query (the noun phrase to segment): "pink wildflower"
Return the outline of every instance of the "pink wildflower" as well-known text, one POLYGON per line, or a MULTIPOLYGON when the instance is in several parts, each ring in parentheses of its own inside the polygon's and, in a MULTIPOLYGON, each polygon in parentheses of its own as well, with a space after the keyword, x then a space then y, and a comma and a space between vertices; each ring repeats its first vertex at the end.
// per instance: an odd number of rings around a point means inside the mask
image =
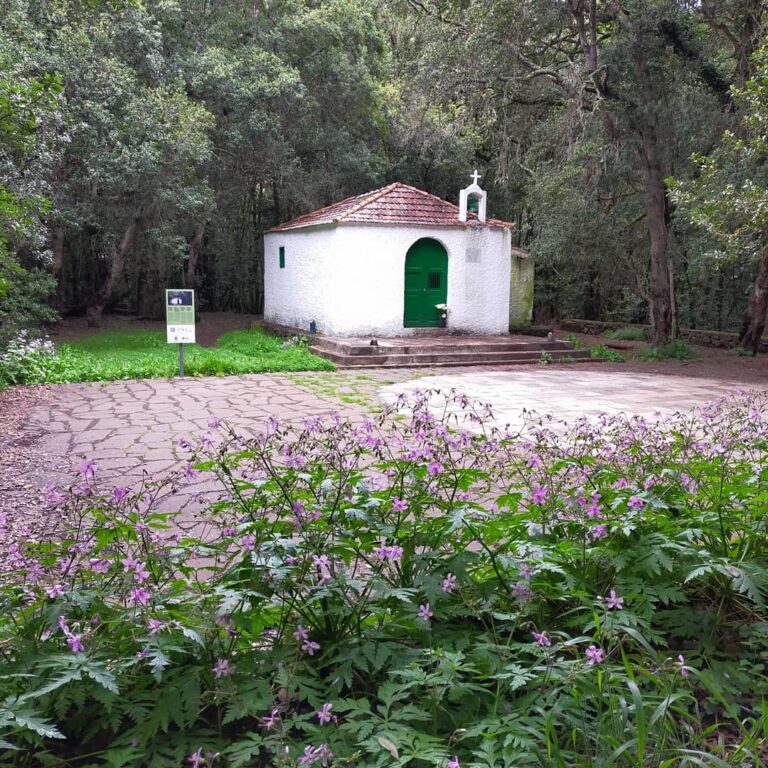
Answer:
POLYGON ((418 617, 419 618, 427 622, 429 622, 434 615, 430 607, 429 603, 424 604, 419 604, 418 617))
POLYGON ((332 720, 331 710, 333 707, 332 703, 326 703, 318 710, 316 712, 320 725, 324 725, 332 720))
POLYGON ((61 596, 65 594, 64 587, 60 584, 55 584, 47 590, 46 594, 49 598, 54 599, 61 596))
POLYGON ((269 716, 264 716, 259 719, 259 726, 264 728, 271 729, 277 726, 280 720, 278 707, 272 709, 269 716))
POLYGON ((446 768, 461 768, 460 763, 457 756, 454 755, 452 759, 450 759, 446 766, 446 768))
POLYGON ((551 640, 547 637, 546 633, 541 633, 534 631, 532 633, 537 645, 541 647, 551 647, 551 640))
POLYGON ((216 679, 229 676, 234 672, 234 667, 225 659, 219 659, 212 670, 216 679))
POLYGON ((307 629, 302 625, 298 625, 296 630, 294 631, 293 636, 298 642, 305 641, 309 638, 309 634, 307 629))
POLYGON ((457 587, 457 578, 453 573, 448 573, 446 577, 442 583, 442 591, 445 593, 450 593, 454 591, 457 587))
POLYGON ((635 495, 629 497, 629 499, 627 503, 628 507, 634 511, 638 511, 644 507, 645 501, 641 498, 635 495))
POLYGON ((301 650, 310 656, 314 656, 315 652, 320 649, 320 645, 313 641, 309 640, 305 640, 301 647, 301 650))
POLYGON ((131 598, 133 602, 139 604, 144 607, 146 607, 152 594, 148 590, 142 587, 138 587, 131 590, 131 598))
POLYGON ((612 610, 622 610, 623 608, 624 598, 617 595, 614 589, 612 589, 608 596, 603 597, 602 599, 607 609, 612 610))
POLYGON ((84 647, 79 636, 69 633, 66 639, 71 651, 74 653, 84 652, 84 647))
POLYGON ((680 666, 680 675, 683 677, 689 677, 689 671, 685 665, 685 659, 683 655, 678 655, 678 658, 680 666))
POLYGON ((396 511, 401 512, 407 510, 408 506, 407 502, 397 497, 393 497, 392 502, 392 506, 396 511))
POLYGON ((599 664, 603 661, 604 657, 604 652, 599 648, 593 644, 586 649, 585 654, 587 658, 589 666, 593 666, 599 664))

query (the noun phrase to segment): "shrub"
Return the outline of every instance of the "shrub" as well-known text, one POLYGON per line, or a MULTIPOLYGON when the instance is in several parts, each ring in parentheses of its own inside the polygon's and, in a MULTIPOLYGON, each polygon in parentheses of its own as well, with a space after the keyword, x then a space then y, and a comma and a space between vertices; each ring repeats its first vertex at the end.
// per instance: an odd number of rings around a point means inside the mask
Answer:
POLYGON ((696 353, 688 342, 682 339, 676 339, 663 345, 650 347, 642 353, 641 358, 645 360, 655 360, 672 359, 687 360, 695 357, 696 353))
POLYGON ((55 352, 53 343, 46 338, 37 338, 31 335, 26 331, 21 331, 15 339, 8 343, 4 351, 0 351, 0 387, 44 379, 49 375, 53 368, 53 359, 55 352))
POLYGON ((579 350, 584 348, 584 344, 580 338, 575 335, 571 333, 564 336, 564 340, 570 342, 575 350, 579 350))
POLYGON ((600 358, 608 361, 621 363, 625 362, 625 358, 622 355, 611 349, 604 344, 599 344, 594 346, 590 349, 591 357, 596 358, 600 358))
POLYGON ((640 327, 622 327, 624 328, 611 329, 604 331, 602 335, 607 338, 615 340, 638 341, 644 341, 647 339, 648 333, 647 329, 640 327))
POLYGON ((399 402, 411 416, 354 424, 335 416, 287 426, 274 420, 254 439, 246 439, 211 419, 209 432, 179 443, 191 456, 185 470, 159 484, 148 482, 133 490, 98 488, 94 463, 83 460, 80 480, 66 492, 50 491, 49 503, 70 525, 68 534, 8 548, 7 559, 14 571, 0 585, 0 646, 5 660, 0 676, 0 763, 5 766, 344 766, 657 766, 761 764, 766 691, 768 556, 764 509, 768 480, 766 398, 759 394, 718 401, 690 417, 676 415, 660 426, 621 416, 577 423, 569 432, 550 420, 531 422, 522 436, 492 430, 485 424, 490 409, 432 393, 432 407, 425 398, 399 402), (199 472, 215 476, 226 491, 196 517, 179 508, 181 486, 199 472))

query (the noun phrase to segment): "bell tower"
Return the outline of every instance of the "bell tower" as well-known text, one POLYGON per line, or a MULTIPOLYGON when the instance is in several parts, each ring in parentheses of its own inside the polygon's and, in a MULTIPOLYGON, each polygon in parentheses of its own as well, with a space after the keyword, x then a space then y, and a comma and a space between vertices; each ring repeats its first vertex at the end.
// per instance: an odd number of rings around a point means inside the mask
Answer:
POLYGON ((482 222, 486 222, 486 213, 487 193, 479 186, 478 181, 481 177, 476 169, 471 176, 473 183, 460 191, 459 218, 461 222, 466 222, 468 218, 468 211, 472 213, 476 213, 478 221, 482 222))

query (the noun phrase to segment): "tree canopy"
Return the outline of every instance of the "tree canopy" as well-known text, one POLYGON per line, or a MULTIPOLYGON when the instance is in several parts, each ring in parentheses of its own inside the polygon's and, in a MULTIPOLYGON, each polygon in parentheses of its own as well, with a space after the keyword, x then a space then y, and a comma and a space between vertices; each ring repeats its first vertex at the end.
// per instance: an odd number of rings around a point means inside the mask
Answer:
POLYGON ((768 13, 762 0, 561 0, 492 0, 478 4, 460 0, 232 0, 226 3, 166 0, 1 0, 0 10, 0 335, 9 336, 18 304, 39 308, 37 318, 46 319, 45 300, 61 312, 84 313, 96 324, 105 308, 155 317, 161 310, 159 285, 196 286, 202 306, 216 310, 262 311, 263 231, 287 218, 398 179, 454 201, 474 166, 483 172, 493 215, 516 222, 516 244, 529 248, 537 264, 536 315, 542 321, 566 315, 651 323, 654 341, 670 339, 679 325, 732 330, 746 323, 753 338, 761 305, 755 302, 765 222, 731 227, 738 215, 722 201, 754 207, 742 185, 749 179, 759 207, 766 160, 754 145, 766 75, 764 45, 768 13))

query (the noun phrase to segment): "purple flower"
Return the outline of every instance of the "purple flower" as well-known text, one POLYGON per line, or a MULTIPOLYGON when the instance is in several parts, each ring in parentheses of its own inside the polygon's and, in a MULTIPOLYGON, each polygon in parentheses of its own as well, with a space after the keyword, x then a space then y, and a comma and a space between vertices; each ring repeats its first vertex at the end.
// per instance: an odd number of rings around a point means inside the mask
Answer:
POLYGON ((333 707, 332 703, 326 703, 318 710, 316 712, 320 725, 323 725, 331 721, 332 719, 331 711, 333 707))
POLYGON ((190 764, 191 768, 200 768, 205 764, 205 759, 202 755, 202 746, 198 750, 187 758, 187 762, 190 764))
POLYGON ((680 675, 683 677, 689 677, 689 670, 685 666, 685 659, 683 655, 678 655, 678 659, 680 666, 680 675))
POLYGON ((620 478, 613 483, 612 487, 618 490, 627 488, 629 485, 628 481, 624 478, 620 478))
POLYGON ((459 761, 457 756, 454 755, 452 759, 450 759, 446 766, 446 768, 461 768, 459 761))
POLYGON ((392 506, 396 511, 401 512, 408 510, 408 503, 405 501, 397 497, 392 497, 392 506))
POLYGON ((398 562, 401 560, 403 553, 403 548, 397 545, 387 546, 384 539, 383 536, 380 540, 380 545, 372 550, 374 557, 383 561, 398 562))
POLYGON ((154 635, 162 629, 164 625, 162 621, 153 618, 149 620, 148 625, 148 631, 150 635, 154 635))
POLYGON ((84 652, 84 647, 79 636, 69 633, 66 639, 72 653, 84 652))
POLYGON ((329 761, 333 756, 327 744, 323 743, 317 747, 307 746, 305 748, 303 756, 298 759, 298 766, 310 766, 319 763, 323 766, 327 766, 329 761))
POLYGON ((593 644, 586 649, 585 654, 587 658, 589 666, 593 666, 599 664, 603 661, 604 657, 604 652, 599 648, 593 644))
POLYGON ((430 607, 429 603, 424 604, 420 604, 418 612, 418 618, 423 620, 429 622, 434 615, 430 607))
POLYGON ((444 466, 437 461, 433 459, 429 463, 427 467, 427 471, 429 475, 433 477, 444 472, 444 466))
POLYGON ((548 490, 544 487, 538 484, 534 484, 534 488, 531 497, 532 502, 536 504, 540 505, 544 503, 548 497, 548 490))
POLYGON ((264 728, 271 729, 277 726, 280 720, 279 715, 279 708, 272 708, 270 715, 261 717, 259 721, 259 726, 264 728))
POLYGON ((590 533, 593 539, 596 540, 604 536, 607 531, 607 527, 604 523, 599 525, 595 526, 591 529, 590 533))
POLYGON ((298 642, 306 641, 309 637, 308 630, 302 625, 298 625, 296 630, 294 631, 293 636, 298 642))
POLYGON ((239 545, 243 554, 254 550, 256 540, 255 536, 251 534, 247 534, 240 539, 239 545))
POLYGON ((313 555, 313 560, 320 573, 320 578, 318 581, 318 586, 321 586, 332 579, 330 569, 331 563, 327 555, 313 555))
POLYGON ((46 594, 49 598, 54 599, 61 596, 65 594, 64 587, 60 584, 55 584, 47 590, 46 594))
POLYGON ((313 641, 306 639, 301 646, 301 650, 305 653, 310 656, 314 656, 315 652, 320 649, 320 645, 313 641))
POLYGON ((91 559, 89 562, 90 567, 95 573, 106 574, 109 570, 110 564, 108 560, 102 559, 91 559))
POLYGON ((449 572, 442 583, 442 591, 445 593, 450 593, 454 591, 457 587, 457 579, 455 575, 449 572))
POLYGON ((220 426, 221 422, 219 418, 215 416, 211 416, 208 422, 208 429, 216 429, 220 426))
POLYGON ((184 475, 185 473, 185 478, 189 481, 195 478, 199 473, 193 469, 191 462, 187 462, 185 468, 184 475))
POLYGON ((623 608, 624 598, 617 596, 615 590, 612 589, 609 594, 609 595, 602 598, 606 607, 610 610, 622 610, 623 608))
POLYGON ((537 645, 541 647, 551 647, 551 640, 547 637, 546 633, 541 633, 534 631, 532 633, 537 645))
POLYGON ((151 594, 148 590, 142 587, 141 587, 131 589, 131 598, 133 602, 139 604, 144 607, 148 604, 151 594))
POLYGON ((94 480, 97 467, 95 463, 90 459, 84 459, 80 461, 79 469, 81 474, 86 481, 90 483, 94 480))
POLYGON ((629 497, 629 499, 627 503, 629 508, 635 511, 642 509, 646 502, 641 498, 635 495, 629 497))
POLYGON ((112 502, 116 504, 120 503, 128 494, 128 489, 124 487, 115 487, 112 492, 112 502))
POLYGON ((46 497, 46 507, 53 508, 60 507, 65 501, 65 497, 55 487, 51 487, 47 490, 46 497))
POLYGON ((234 672, 234 666, 230 665, 228 661, 224 659, 219 659, 212 670, 216 679, 229 676, 234 672))

